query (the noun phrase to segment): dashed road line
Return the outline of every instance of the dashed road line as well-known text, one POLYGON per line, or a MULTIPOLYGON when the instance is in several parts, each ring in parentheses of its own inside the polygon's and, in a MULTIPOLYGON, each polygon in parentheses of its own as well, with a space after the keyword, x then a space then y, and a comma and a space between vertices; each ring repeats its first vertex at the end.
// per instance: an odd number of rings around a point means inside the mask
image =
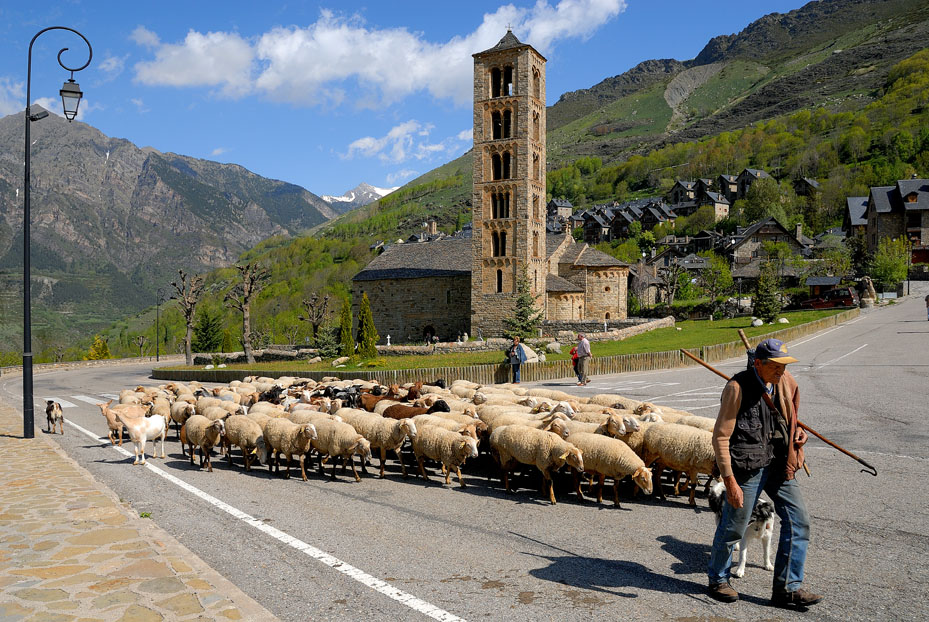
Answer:
POLYGON ((75 408, 78 406, 71 402, 60 398, 54 397, 42 397, 41 399, 46 401, 55 401, 59 403, 62 408, 75 408))
POLYGON ((92 405, 96 405, 105 403, 105 401, 95 398, 87 396, 81 395, 73 395, 72 398, 92 405))
MULTIPOLYGON (((145 467, 150 471, 185 490, 252 527, 330 567, 381 594, 386 596, 418 612, 441 622, 467 622, 462 618, 457 616, 401 590, 317 548, 265 523, 237 509, 146 461, 145 467)), ((107 440, 67 419, 66 423, 93 439, 108 444, 107 440)), ((122 447, 110 445, 115 450, 128 457, 135 455, 122 447)))

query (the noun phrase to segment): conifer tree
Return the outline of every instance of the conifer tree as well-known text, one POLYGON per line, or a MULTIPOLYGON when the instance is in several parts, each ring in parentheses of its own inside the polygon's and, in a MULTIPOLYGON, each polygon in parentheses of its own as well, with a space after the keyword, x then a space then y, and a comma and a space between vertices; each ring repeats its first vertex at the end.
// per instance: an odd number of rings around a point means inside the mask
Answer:
POLYGON ((512 316, 503 319, 505 327, 504 334, 508 339, 518 336, 523 340, 536 336, 541 321, 542 311, 535 306, 536 301, 531 291, 527 269, 524 265, 516 281, 516 299, 512 316))
POLYGON ((88 353, 84 358, 87 360, 99 360, 112 358, 109 350, 107 342, 101 335, 98 334, 94 336, 94 340, 88 353))
POLYGON ((352 317, 351 302, 345 298, 340 314, 340 342, 341 346, 340 351, 341 355, 350 357, 354 355, 354 347, 355 343, 352 334, 352 317))
POLYGON ((773 322, 777 315, 781 310, 781 302, 778 296, 778 280, 777 267, 774 262, 768 261, 762 264, 754 295, 754 315, 766 322, 773 322))
POLYGON ((377 356, 376 344, 379 338, 374 322, 369 300, 367 294, 363 292, 363 295, 360 306, 358 322, 358 331, 359 353, 362 358, 373 358, 377 356))
POLYGON ((217 352, 222 349, 224 338, 221 313, 212 313, 208 310, 204 310, 198 316, 197 323, 194 327, 194 333, 192 343, 192 347, 194 351, 202 353, 208 353, 217 352))

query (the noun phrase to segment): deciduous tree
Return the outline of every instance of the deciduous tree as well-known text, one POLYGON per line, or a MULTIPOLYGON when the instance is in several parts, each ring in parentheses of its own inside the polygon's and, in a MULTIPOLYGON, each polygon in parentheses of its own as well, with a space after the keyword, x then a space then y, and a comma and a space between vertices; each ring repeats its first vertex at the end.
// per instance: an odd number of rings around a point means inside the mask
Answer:
POLYGON ((189 275, 182 269, 178 271, 180 278, 171 283, 176 293, 170 298, 178 301, 179 306, 184 316, 186 325, 186 332, 184 344, 187 365, 193 365, 192 350, 191 346, 195 311, 203 292, 204 280, 203 275, 189 275))
POLYGON ((256 262, 249 262, 242 265, 235 266, 241 275, 242 281, 234 286, 225 296, 225 300, 242 313, 243 317, 243 324, 242 343, 247 362, 252 363, 256 362, 252 351, 252 339, 250 323, 250 307, 254 297, 265 287, 270 274, 268 268, 256 262))
POLYGON ((705 251, 699 255, 708 259, 708 264, 700 273, 700 283, 709 299, 711 320, 718 307, 718 298, 732 290, 733 278, 727 261, 712 251, 705 251))

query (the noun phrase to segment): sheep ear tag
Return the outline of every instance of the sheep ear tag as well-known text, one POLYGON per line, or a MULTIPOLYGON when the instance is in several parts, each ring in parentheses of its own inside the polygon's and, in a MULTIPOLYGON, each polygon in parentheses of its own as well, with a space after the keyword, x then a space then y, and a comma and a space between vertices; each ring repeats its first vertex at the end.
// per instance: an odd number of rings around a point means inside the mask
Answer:
POLYGON ((565 460, 570 452, 566 451, 559 457, 559 460, 565 460))

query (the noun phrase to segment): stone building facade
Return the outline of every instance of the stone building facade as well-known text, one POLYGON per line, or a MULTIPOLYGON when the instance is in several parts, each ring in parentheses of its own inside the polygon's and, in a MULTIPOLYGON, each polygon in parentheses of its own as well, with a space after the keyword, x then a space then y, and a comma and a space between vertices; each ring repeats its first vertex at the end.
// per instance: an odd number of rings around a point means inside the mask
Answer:
POLYGON ((530 288, 547 322, 617 321, 626 319, 627 265, 583 243, 576 243, 570 235, 546 235, 546 155, 545 58, 509 32, 492 48, 474 55, 473 180, 471 237, 393 244, 353 278, 353 297, 356 312, 363 293, 367 293, 382 344, 389 333, 395 342, 420 340, 430 333, 448 341, 466 332, 473 336, 494 337, 504 334, 504 318, 511 316, 516 298, 517 279, 525 269, 530 288))

